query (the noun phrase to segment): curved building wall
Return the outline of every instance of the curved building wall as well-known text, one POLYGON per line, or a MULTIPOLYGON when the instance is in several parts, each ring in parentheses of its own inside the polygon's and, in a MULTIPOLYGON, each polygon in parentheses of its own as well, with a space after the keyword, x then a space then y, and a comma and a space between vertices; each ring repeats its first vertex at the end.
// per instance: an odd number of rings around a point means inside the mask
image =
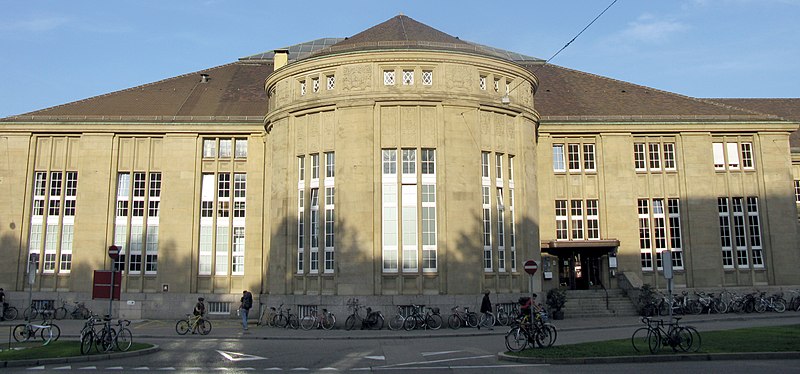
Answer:
POLYGON ((264 286, 270 296, 295 295, 299 303, 316 301, 318 296, 395 296, 387 305, 403 303, 402 298, 428 297, 429 303, 445 302, 436 295, 463 296, 471 300, 485 288, 501 293, 527 293, 529 277, 522 271, 521 262, 538 254, 535 124, 538 116, 532 109, 532 88, 537 82, 531 74, 508 62, 477 56, 423 51, 333 55, 299 62, 278 70, 266 82, 271 109, 266 117, 268 165, 267 169, 270 230, 269 265, 264 286), (500 104, 507 88, 510 92, 511 105, 500 104), (334 160, 333 173, 327 166, 334 160))

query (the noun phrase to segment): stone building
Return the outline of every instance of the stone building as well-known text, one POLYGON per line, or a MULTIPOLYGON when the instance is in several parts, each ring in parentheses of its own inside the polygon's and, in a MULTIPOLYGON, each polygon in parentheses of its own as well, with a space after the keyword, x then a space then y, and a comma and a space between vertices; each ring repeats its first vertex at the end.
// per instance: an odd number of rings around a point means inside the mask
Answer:
MULTIPOLYGON (((26 265, 31 260, 39 271, 32 287, 35 300, 91 300, 93 271, 115 268, 122 273, 120 313, 131 318, 172 317, 188 311, 197 295, 206 296, 214 313, 232 314, 243 289, 251 290, 263 305, 288 304, 303 310, 320 304, 343 314, 350 298, 385 309, 400 304, 477 305, 484 288, 495 292, 498 302, 509 301, 532 290, 618 288, 647 283, 663 288, 661 251, 671 250, 676 287, 692 288, 775 286, 800 284, 795 196, 800 195, 800 157, 792 152, 799 118, 773 104, 754 107, 756 100, 696 99, 553 65, 542 60, 458 39, 401 15, 348 38, 326 38, 243 58, 234 63, 0 120, 0 142, 6 159, 0 171, 0 257, 0 284, 20 301, 27 290, 26 265), (531 278, 521 268, 526 259, 538 261, 539 271, 531 278), (106 255, 111 244, 122 250, 116 262, 106 255)), ((789 98, 786 108, 797 108, 798 100, 789 98)))

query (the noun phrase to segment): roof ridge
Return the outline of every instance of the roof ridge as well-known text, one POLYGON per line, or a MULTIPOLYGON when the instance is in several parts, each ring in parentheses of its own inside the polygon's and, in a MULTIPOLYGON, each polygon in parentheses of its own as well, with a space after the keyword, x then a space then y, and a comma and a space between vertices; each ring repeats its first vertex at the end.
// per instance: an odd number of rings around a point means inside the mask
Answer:
MULTIPOLYGON (((771 116, 775 115, 764 114, 766 113, 753 112, 740 108, 727 105, 717 102, 710 101, 681 94, 630 82, 597 74, 564 67, 556 64, 548 63, 546 65, 565 70, 598 78, 609 81, 621 83, 648 90, 672 96, 679 97, 697 102, 716 106, 727 109, 733 109, 742 112, 753 114, 757 114, 771 116)), ((538 65, 544 68, 545 64, 528 63, 524 65, 534 66, 538 65)))

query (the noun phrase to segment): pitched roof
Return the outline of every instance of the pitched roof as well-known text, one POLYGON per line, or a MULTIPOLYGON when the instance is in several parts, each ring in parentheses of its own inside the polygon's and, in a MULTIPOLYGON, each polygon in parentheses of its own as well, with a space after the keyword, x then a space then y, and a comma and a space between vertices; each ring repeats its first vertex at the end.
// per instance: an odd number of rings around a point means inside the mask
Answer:
POLYGON ((266 112, 267 95, 264 89, 264 81, 273 69, 272 62, 236 62, 106 94, 8 118, 36 116, 41 119, 52 117, 65 117, 64 119, 94 118, 111 116, 134 120, 147 117, 182 117, 227 117, 232 116, 262 118, 266 112), (207 75, 207 82, 203 83, 202 74, 207 75))
POLYGON ((539 78, 540 84, 535 96, 535 107, 542 117, 543 121, 583 117, 601 118, 610 117, 635 119, 692 120, 747 119, 763 120, 770 119, 770 116, 710 101, 690 97, 562 67, 556 65, 535 63, 523 65, 539 78))
POLYGON ((415 49, 457 51, 479 54, 508 59, 508 55, 495 49, 464 41, 401 14, 341 41, 331 46, 310 54, 309 57, 316 57, 345 52, 373 50, 400 49, 415 49))
MULTIPOLYGON (((800 98, 711 98, 710 100, 737 107, 764 113, 773 114, 790 121, 800 122, 800 98)), ((796 130, 790 136, 790 143, 792 147, 800 147, 800 130, 796 130)))

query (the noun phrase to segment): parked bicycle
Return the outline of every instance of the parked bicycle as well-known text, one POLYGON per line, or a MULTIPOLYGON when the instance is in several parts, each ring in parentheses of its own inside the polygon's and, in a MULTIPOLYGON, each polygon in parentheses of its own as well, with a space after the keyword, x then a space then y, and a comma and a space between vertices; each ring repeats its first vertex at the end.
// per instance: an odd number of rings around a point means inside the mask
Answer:
POLYGON ((190 331, 194 334, 199 333, 202 335, 206 335, 210 332, 212 328, 212 324, 205 316, 199 315, 190 314, 186 314, 186 318, 178 321, 175 328, 177 333, 180 335, 185 335, 190 331))
POLYGON ((680 317, 674 318, 674 322, 666 322, 663 320, 654 320, 648 317, 643 317, 642 321, 646 326, 635 330, 631 338, 633 348, 638 352, 643 352, 648 351, 653 354, 658 353, 663 346, 670 346, 674 352, 680 351, 687 352, 695 352, 699 350, 701 343, 701 339, 697 330, 689 326, 681 326, 679 323, 680 317))
POLYGON ((548 317, 547 313, 542 311, 534 313, 534 320, 530 321, 530 315, 526 314, 514 322, 505 336, 505 345, 508 350, 514 352, 519 352, 523 350, 528 346, 533 347, 538 346, 543 348, 553 346, 557 339, 557 328, 548 322, 548 317))
POLYGON ((15 320, 18 316, 18 310, 14 307, 9 305, 8 303, 4 302, 3 317, 4 320, 15 320))
POLYGON ((403 329, 404 324, 406 317, 405 311, 406 307, 399 305, 397 307, 397 313, 392 317, 388 321, 388 328, 391 330, 399 330, 403 329))
POLYGON ((38 333, 43 342, 43 345, 47 345, 52 341, 56 341, 60 336, 60 328, 55 324, 50 321, 44 321, 40 324, 35 324, 29 321, 23 324, 19 324, 14 327, 12 332, 14 340, 17 342, 25 342, 35 338, 38 333))
POLYGON ((278 309, 272 321, 273 326, 285 328, 289 328, 298 329, 300 325, 297 315, 291 312, 291 308, 286 308, 284 311, 283 305, 285 304, 281 304, 278 309))
POLYGON ((360 301, 356 298, 350 298, 347 303, 348 309, 350 309, 351 313, 347 318, 345 322, 345 328, 348 330, 353 330, 357 325, 361 325, 361 329, 371 329, 378 330, 382 329, 385 322, 385 318, 380 311, 373 311, 371 307, 366 308, 364 317, 362 316, 360 311, 365 308, 358 302, 360 301))
POLYGON ((277 311, 275 307, 262 308, 262 310, 256 324, 258 326, 274 326, 273 321, 277 315, 277 311))
POLYGON ((91 315, 91 311, 87 308, 85 306, 84 302, 73 301, 73 305, 70 307, 65 300, 61 300, 62 305, 54 310, 54 316, 56 320, 60 320, 65 318, 68 316, 74 319, 87 319, 91 315))
POLYGON ((93 349, 98 352, 111 352, 117 345, 117 332, 112 325, 110 316, 106 315, 102 319, 94 317, 90 317, 81 333, 80 350, 82 355, 89 354, 93 349))
POLYGON ((439 308, 435 307, 432 308, 428 307, 425 314, 422 313, 423 305, 412 305, 413 309, 412 313, 408 316, 406 318, 404 322, 404 329, 408 331, 416 329, 427 329, 438 330, 443 323, 443 320, 439 313, 439 308))
POLYGON ((28 321, 34 320, 41 316, 45 319, 55 314, 55 309, 50 301, 44 300, 38 301, 33 301, 30 306, 23 311, 23 317, 28 321))
POLYGON ((499 324, 504 326, 508 326, 512 324, 515 320, 519 318, 519 313, 517 308, 513 307, 509 307, 509 305, 513 305, 517 302, 512 302, 504 305, 500 304, 496 305, 496 319, 499 324))
POLYGON ((310 330, 313 328, 321 328, 327 330, 332 329, 335 325, 336 320, 335 315, 324 308, 322 309, 322 313, 318 313, 316 308, 311 311, 311 313, 304 316, 300 321, 300 326, 305 330, 310 330))
POLYGON ((458 329, 463 326, 472 327, 477 327, 478 323, 478 317, 476 312, 470 312, 468 307, 464 307, 463 311, 459 311, 459 306, 454 306, 456 307, 451 308, 452 313, 448 320, 448 326, 452 329, 458 329))
POLYGON ((759 296, 756 300, 754 308, 757 313, 763 313, 767 311, 774 311, 778 313, 782 313, 786 311, 786 306, 785 302, 780 295, 772 295, 768 297, 765 296, 766 292, 761 292, 759 296))

